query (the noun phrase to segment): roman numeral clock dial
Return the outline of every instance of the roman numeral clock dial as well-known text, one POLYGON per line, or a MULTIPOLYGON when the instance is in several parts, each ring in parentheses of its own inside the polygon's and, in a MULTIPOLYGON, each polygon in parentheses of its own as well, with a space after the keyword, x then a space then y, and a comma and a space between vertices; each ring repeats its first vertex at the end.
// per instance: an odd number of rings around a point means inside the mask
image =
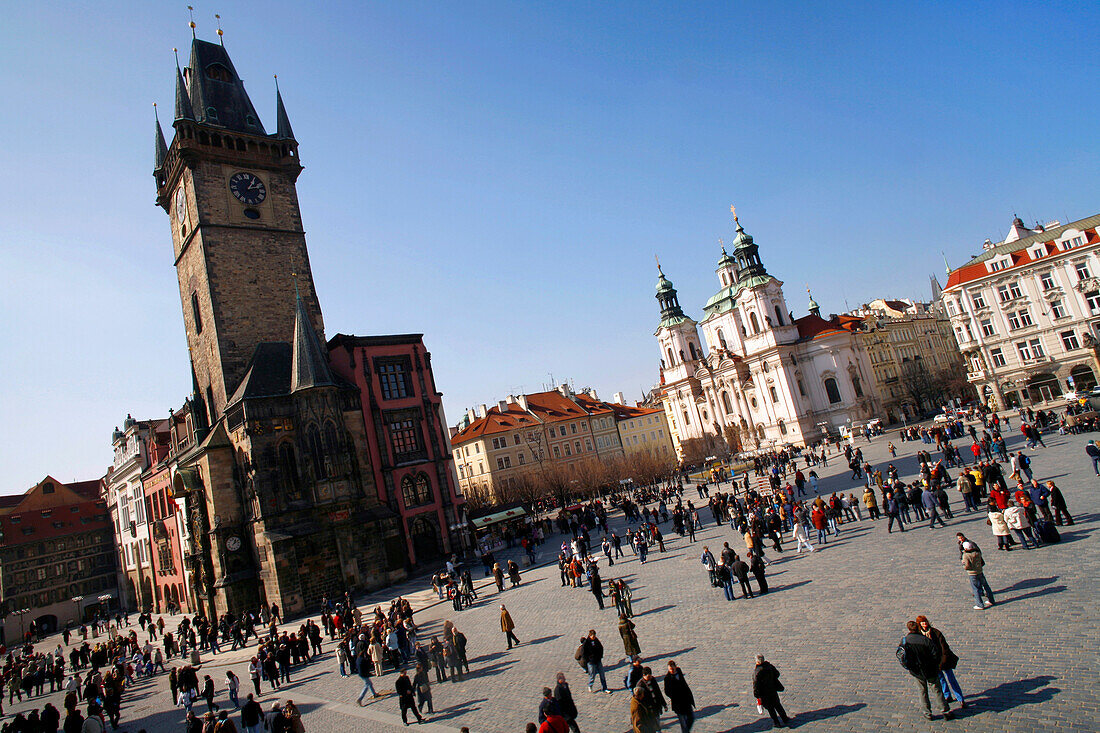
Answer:
POLYGON ((266 197, 266 188, 263 182, 254 174, 247 172, 237 172, 229 180, 229 187, 234 197, 244 204, 250 206, 255 206, 263 202, 266 197))

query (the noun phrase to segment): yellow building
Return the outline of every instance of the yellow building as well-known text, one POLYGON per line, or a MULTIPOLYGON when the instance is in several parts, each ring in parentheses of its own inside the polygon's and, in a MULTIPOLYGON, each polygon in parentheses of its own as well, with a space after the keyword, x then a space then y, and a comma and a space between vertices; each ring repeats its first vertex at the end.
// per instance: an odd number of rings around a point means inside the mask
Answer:
POLYGON ((655 408, 630 407, 622 405, 613 405, 615 412, 615 419, 621 443, 626 457, 642 453, 647 453, 672 460, 677 460, 677 452, 664 410, 655 408))

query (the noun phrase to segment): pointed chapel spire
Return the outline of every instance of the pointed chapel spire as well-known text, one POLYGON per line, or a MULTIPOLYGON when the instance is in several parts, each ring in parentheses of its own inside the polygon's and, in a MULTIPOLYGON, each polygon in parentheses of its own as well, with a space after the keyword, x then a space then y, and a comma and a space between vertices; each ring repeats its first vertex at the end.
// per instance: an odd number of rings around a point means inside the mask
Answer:
POLYGON ((292 347, 291 392, 314 387, 335 384, 325 356, 300 294, 296 292, 296 309, 294 337, 292 347))
POLYGON ((155 126, 155 160, 153 173, 155 175, 163 170, 164 165, 168 152, 163 131, 156 110, 156 105, 154 102, 155 126))
POLYGON ((284 105, 278 85, 277 76, 275 76, 277 96, 277 126, 276 139, 295 139, 284 105))
MULTIPOLYGON (((175 104, 175 120, 187 119, 188 120, 194 120, 195 118, 191 103, 189 94, 179 64, 177 54, 176 64, 177 70, 175 104)), ((176 53, 176 48, 172 50, 176 53)))

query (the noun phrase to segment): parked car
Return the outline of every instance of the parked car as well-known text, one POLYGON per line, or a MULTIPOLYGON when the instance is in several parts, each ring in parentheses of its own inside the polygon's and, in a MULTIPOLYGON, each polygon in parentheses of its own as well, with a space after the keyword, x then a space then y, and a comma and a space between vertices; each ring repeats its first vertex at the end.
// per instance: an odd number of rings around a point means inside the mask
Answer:
POLYGON ((940 413, 933 418, 933 423, 938 424, 947 423, 953 419, 953 417, 940 413))
POLYGON ((1080 391, 1069 391, 1062 394, 1063 401, 1068 402, 1076 402, 1084 398, 1088 397, 1088 394, 1080 391))

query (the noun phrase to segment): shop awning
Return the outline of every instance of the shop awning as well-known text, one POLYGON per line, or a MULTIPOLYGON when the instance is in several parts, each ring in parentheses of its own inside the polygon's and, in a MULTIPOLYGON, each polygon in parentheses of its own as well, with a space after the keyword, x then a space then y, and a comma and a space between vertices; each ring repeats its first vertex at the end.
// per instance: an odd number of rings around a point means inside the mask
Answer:
POLYGON ((523 517, 528 513, 522 508, 515 508, 469 520, 475 528, 481 528, 504 521, 523 517))

